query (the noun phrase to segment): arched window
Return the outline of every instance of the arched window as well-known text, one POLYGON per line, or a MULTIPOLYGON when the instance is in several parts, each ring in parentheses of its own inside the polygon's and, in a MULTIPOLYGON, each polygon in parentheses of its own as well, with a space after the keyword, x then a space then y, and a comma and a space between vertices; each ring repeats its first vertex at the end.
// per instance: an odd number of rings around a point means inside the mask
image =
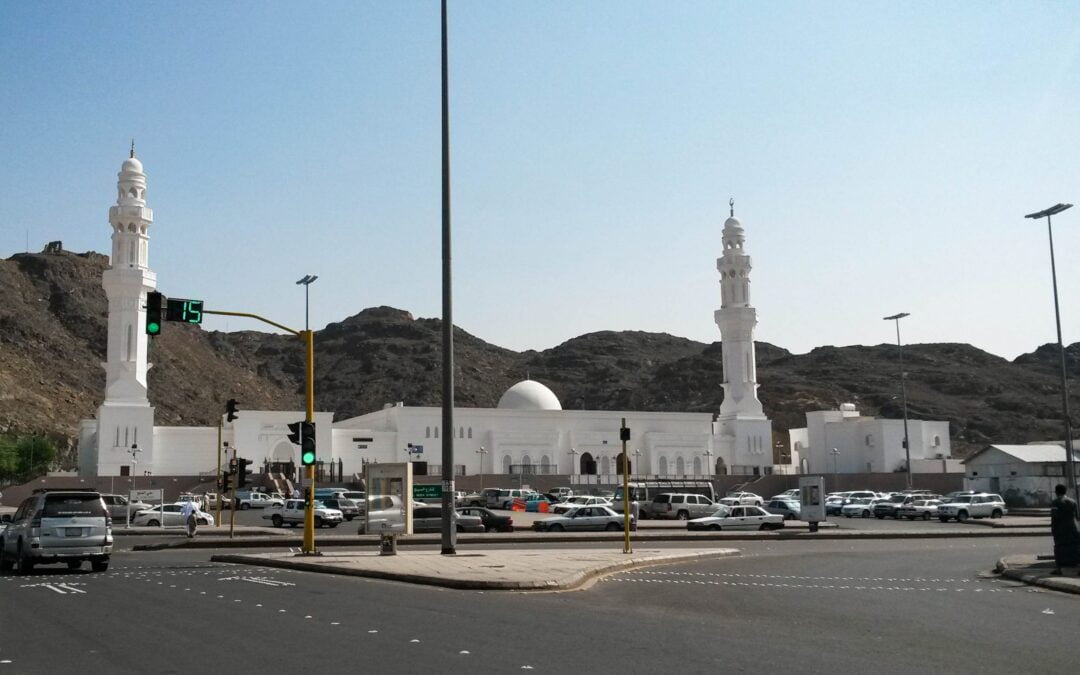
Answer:
POLYGON ((685 475, 685 464, 684 460, 681 456, 676 459, 676 469, 675 473, 678 475, 685 475))
POLYGON ((512 461, 510 455, 504 455, 503 462, 503 472, 507 474, 511 474, 511 463, 512 461))
POLYGON ((542 455, 540 462, 540 473, 545 475, 551 473, 550 459, 548 455, 542 455))
POLYGON ((465 436, 465 429, 462 425, 460 428, 458 437, 463 439, 465 436))
POLYGON ((693 472, 696 477, 702 473, 702 463, 700 457, 695 456, 693 462, 693 472))
POLYGON ((429 426, 425 428, 425 437, 427 438, 431 438, 431 427, 429 426))
POLYGON ((935 435, 933 438, 933 446, 938 448, 941 444, 941 439, 939 435, 935 435))
POLYGON ((126 344, 126 361, 134 361, 133 350, 134 346, 133 333, 133 326, 130 324, 127 325, 126 344))
POLYGON ((531 460, 530 456, 526 454, 521 458, 522 465, 520 471, 520 473, 526 474, 531 473, 531 460))
POLYGON ((473 432, 471 427, 469 427, 468 430, 468 438, 471 439, 473 438, 473 432))
POLYGON ((439 438, 439 428, 440 427, 436 426, 434 428, 434 432, 433 437, 435 438, 439 438))
POLYGON ((868 447, 872 447, 874 443, 873 442, 873 435, 868 433, 865 437, 865 445, 868 447))
POLYGON ((667 475, 668 471, 667 465, 667 461, 666 457, 661 456, 658 461, 658 475, 667 475))

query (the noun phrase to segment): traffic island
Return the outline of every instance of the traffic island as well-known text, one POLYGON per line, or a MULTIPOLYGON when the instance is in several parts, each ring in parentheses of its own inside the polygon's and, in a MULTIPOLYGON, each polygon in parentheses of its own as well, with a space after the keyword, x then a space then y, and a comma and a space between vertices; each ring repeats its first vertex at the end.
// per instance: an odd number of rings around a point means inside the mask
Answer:
POLYGON ((1046 556, 1028 555, 1015 555, 1002 558, 998 561, 994 571, 1003 577, 1032 585, 1069 593, 1080 594, 1080 568, 1064 568, 1062 576, 1050 574, 1055 567, 1053 560, 1045 560, 1046 556))
POLYGON ((467 590, 564 591, 584 588, 602 576, 637 568, 738 555, 738 549, 706 549, 675 552, 642 548, 628 555, 616 550, 606 551, 574 549, 542 550, 514 550, 508 549, 463 551, 451 556, 432 551, 414 551, 386 557, 376 552, 324 552, 320 557, 309 557, 288 553, 248 554, 221 554, 212 556, 212 561, 373 578, 467 590))

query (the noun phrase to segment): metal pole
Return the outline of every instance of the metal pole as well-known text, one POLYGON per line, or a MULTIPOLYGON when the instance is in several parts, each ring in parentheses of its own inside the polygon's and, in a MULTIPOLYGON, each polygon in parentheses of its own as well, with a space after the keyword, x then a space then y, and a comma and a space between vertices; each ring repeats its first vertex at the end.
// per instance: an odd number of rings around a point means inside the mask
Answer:
POLYGON ((1047 214, 1048 234, 1049 238, 1054 301, 1055 317, 1060 359, 1062 387, 1063 411, 1065 426, 1066 467, 1067 475, 1067 485, 1074 494, 1074 499, 1080 500, 1080 488, 1077 483, 1073 457, 1073 444, 1067 379, 1066 356, 1062 335, 1056 275, 1056 269, 1051 222, 1051 216, 1047 214))
POLYGON ((456 533, 454 518, 454 480, 453 471, 454 449, 454 416, 453 332, 451 280, 451 230, 449 129, 447 23, 447 0, 441 1, 441 105, 442 139, 442 250, 443 360, 442 425, 444 430, 442 444, 442 521, 441 554, 456 554, 456 533))
POLYGON ((899 328, 899 318, 895 320, 898 346, 903 405, 903 416, 904 442, 906 462, 906 483, 908 490, 913 488, 912 478, 910 448, 908 429, 908 419, 906 389, 906 377, 903 366, 903 354, 899 328))
POLYGON ((628 436, 626 424, 626 418, 622 418, 621 435, 623 467, 623 486, 624 530, 624 548, 623 553, 628 554, 632 553, 630 537, 630 523, 631 497, 629 493, 628 480, 628 469, 629 463, 627 451, 627 446, 628 436))
POLYGON ((217 509, 216 526, 221 527, 221 513, 222 503, 224 496, 222 488, 221 458, 222 440, 222 427, 223 423, 219 414, 217 434, 217 492, 217 509))
MULTIPOLYGON (((308 465, 306 473, 308 482, 307 501, 305 507, 305 522, 303 546, 303 554, 316 554, 314 532, 315 465, 308 465)), ((313 336, 311 330, 304 330, 304 336, 306 347, 306 384, 305 388, 306 408, 306 422, 313 422, 314 403, 313 398, 313 336)))
MULTIPOLYGON (((238 506, 236 502, 236 488, 237 476, 232 476, 232 485, 231 490, 232 494, 231 498, 230 523, 229 538, 232 539, 234 535, 235 514, 238 509, 238 506)), ((233 459, 235 459, 237 455, 237 451, 235 447, 233 449, 233 459)))

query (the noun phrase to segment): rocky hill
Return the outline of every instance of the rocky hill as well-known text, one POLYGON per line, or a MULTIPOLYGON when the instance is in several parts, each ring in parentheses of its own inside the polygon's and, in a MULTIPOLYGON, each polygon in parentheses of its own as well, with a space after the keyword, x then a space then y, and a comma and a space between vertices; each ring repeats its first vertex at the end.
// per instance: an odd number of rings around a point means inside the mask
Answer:
MULTIPOLYGON (((79 419, 92 417, 103 396, 107 304, 100 280, 108 259, 97 253, 20 254, 0 262, 0 283, 6 301, 0 304, 0 431, 44 432, 71 448, 79 419)), ((722 402, 720 343, 705 344, 665 334, 607 331, 584 335, 543 351, 513 352, 455 329, 458 406, 493 407, 504 390, 527 375, 548 385, 567 408, 715 412, 722 402)), ((1015 443, 1063 437, 1057 347, 1047 344, 1010 362, 965 344, 923 344, 904 347, 911 418, 950 420, 955 452, 959 454, 988 442, 1015 443)), ((150 344, 150 386, 159 424, 204 425, 213 423, 227 398, 238 398, 247 409, 302 409, 303 351, 298 339, 255 331, 223 333, 173 323, 150 344)), ((441 321, 416 318, 400 309, 370 308, 316 333, 316 408, 334 411, 339 419, 378 409, 385 403, 402 401, 409 405, 438 405, 441 401, 441 321)), ((762 342, 757 345, 761 400, 778 431, 805 425, 804 413, 853 401, 864 414, 900 417, 896 345, 821 347, 801 356, 762 342)), ((1068 348, 1068 367, 1072 381, 1080 374, 1079 342, 1068 348)), ((1080 410, 1080 396, 1073 396, 1071 406, 1080 410)))

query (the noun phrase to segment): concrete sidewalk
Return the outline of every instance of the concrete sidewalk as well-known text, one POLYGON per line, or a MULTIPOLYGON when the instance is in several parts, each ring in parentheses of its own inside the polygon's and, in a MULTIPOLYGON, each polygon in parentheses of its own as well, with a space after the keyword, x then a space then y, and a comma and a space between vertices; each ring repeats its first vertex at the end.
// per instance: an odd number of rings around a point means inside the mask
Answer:
POLYGON ((998 561, 994 571, 1004 577, 1032 585, 1038 586, 1069 593, 1080 594, 1080 577, 1078 568, 1065 568, 1063 576, 1054 575, 1050 573, 1055 567, 1053 560, 1043 560, 1044 556, 1027 554, 1004 557, 998 561))
POLYGON ((737 555, 738 549, 708 549, 671 552, 641 547, 632 552, 562 549, 549 551, 497 549, 493 550, 461 551, 454 555, 444 555, 435 551, 411 551, 385 557, 375 552, 325 552, 317 556, 304 556, 291 553, 274 553, 251 555, 220 554, 212 556, 211 561, 264 566, 330 574, 356 576, 459 589, 529 591, 560 591, 584 588, 602 576, 634 568, 737 555))
MULTIPOLYGON (((186 530, 180 526, 172 526, 164 528, 158 527, 134 526, 130 528, 113 526, 113 536, 126 537, 126 536, 139 537, 153 536, 160 537, 165 536, 186 537, 186 530)), ((296 536, 296 531, 253 526, 244 526, 236 525, 234 529, 234 536, 243 537, 271 537, 296 536)), ((200 525, 197 530, 197 536, 228 537, 230 532, 230 528, 227 524, 223 526, 216 526, 200 525)))

